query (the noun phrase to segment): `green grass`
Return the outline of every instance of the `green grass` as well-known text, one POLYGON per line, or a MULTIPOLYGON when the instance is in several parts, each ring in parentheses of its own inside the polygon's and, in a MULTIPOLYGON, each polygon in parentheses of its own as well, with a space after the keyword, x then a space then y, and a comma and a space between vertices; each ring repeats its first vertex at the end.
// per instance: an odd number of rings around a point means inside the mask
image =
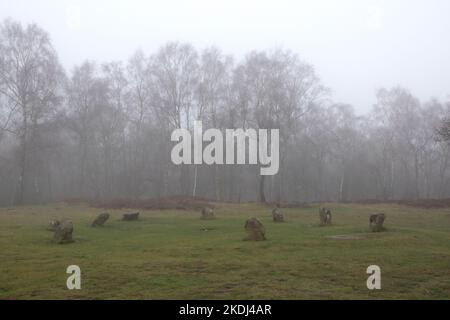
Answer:
POLYGON ((67 206, 59 203, 43 206, 0 208, 0 299, 450 299, 450 209, 422 209, 392 205, 329 204, 333 212, 333 227, 318 227, 318 208, 298 209, 284 209, 287 223, 272 223, 269 209, 254 204, 220 205, 216 211, 217 219, 208 221, 199 219, 200 213, 191 211, 141 211, 141 221, 131 222, 119 221, 124 210, 110 210, 111 217, 103 228, 91 228, 90 223, 101 210, 82 206, 67 206), (52 233, 46 230, 49 219, 71 218, 74 223, 74 243, 62 245, 52 243, 52 233), (260 242, 245 241, 244 221, 251 216, 257 216, 266 227, 267 240, 260 242), (366 268, 372 264, 380 265, 382 274, 382 290, 369 291, 366 286, 366 268), (82 275, 82 290, 67 290, 65 269, 72 264, 80 265, 82 275), (368 214, 381 211, 387 213, 386 232, 368 233, 368 214), (360 240, 334 240, 326 236, 347 234, 362 236, 360 240))

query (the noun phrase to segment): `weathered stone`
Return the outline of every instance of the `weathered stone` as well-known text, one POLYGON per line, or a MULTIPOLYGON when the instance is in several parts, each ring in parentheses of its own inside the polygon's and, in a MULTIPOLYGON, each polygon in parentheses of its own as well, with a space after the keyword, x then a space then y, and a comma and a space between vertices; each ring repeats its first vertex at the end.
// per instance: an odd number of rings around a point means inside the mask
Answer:
POLYGON ((109 213, 100 213, 94 221, 93 220, 92 227, 104 226, 103 225, 109 218, 109 213))
POLYGON ((383 224, 386 217, 384 213, 378 213, 376 214, 371 214, 369 220, 369 226, 371 231, 374 232, 379 232, 384 230, 383 224))
POLYGON ((331 211, 330 209, 327 209, 326 214, 326 225, 331 225, 332 218, 331 211))
POLYGON ((320 208, 319 213, 320 222, 320 226, 326 226, 331 225, 331 210, 326 208, 320 208))
POLYGON ((54 235, 54 241, 61 244, 73 242, 72 236, 73 230, 73 224, 71 220, 63 220, 57 227, 55 230, 54 235))
POLYGON ((135 212, 137 213, 126 213, 123 215, 123 219, 121 220, 128 221, 138 220, 139 214, 139 212, 135 212))
POLYGON ((280 208, 276 208, 274 209, 273 209, 272 213, 273 221, 276 222, 284 222, 284 216, 279 209, 280 208))
POLYGON ((210 219, 214 219, 214 212, 212 208, 206 207, 202 209, 201 214, 201 219, 205 219, 206 220, 210 219))
POLYGON ((248 219, 245 224, 245 230, 247 231, 248 235, 246 239, 246 240, 257 241, 265 240, 265 229, 261 222, 257 219, 253 217, 249 219, 248 219))
POLYGON ((50 231, 54 232, 60 224, 60 221, 58 220, 52 220, 49 222, 49 226, 47 228, 48 231, 50 231))

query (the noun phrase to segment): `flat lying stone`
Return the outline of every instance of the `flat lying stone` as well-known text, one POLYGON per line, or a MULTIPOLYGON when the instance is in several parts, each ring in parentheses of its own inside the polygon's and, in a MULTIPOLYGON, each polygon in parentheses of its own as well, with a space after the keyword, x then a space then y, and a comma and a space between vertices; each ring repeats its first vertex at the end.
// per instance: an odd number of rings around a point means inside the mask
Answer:
POLYGON ((356 235, 335 235, 333 236, 327 236, 325 237, 329 239, 340 240, 359 240, 366 239, 362 236, 356 235))
POLYGON ((200 231, 212 231, 216 229, 214 228, 204 228, 200 229, 200 231))
POLYGON ((138 220, 139 214, 139 212, 134 212, 136 213, 127 213, 123 214, 123 216, 122 220, 127 221, 131 221, 138 220))

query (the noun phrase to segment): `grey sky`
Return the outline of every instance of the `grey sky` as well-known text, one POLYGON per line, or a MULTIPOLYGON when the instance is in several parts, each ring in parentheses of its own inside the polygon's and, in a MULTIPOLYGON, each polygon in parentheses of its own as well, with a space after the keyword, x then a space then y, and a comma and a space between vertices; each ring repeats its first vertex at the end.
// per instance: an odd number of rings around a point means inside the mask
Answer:
POLYGON ((353 104, 359 113, 367 112, 374 102, 374 93, 377 87, 399 85, 407 87, 423 101, 433 97, 444 99, 450 96, 450 0, 335 0, 293 1, 233 0, 219 1, 205 0, 189 1, 175 0, 148 1, 128 0, 118 1, 0 0, 0 19, 10 17, 25 23, 36 22, 49 32, 63 64, 69 70, 86 59, 99 61, 126 60, 139 47, 148 53, 153 52, 163 43, 174 40, 189 41, 199 49, 215 44, 225 52, 240 57, 251 50, 281 47, 295 51, 305 60, 314 65, 323 82, 333 90, 334 101, 353 104))

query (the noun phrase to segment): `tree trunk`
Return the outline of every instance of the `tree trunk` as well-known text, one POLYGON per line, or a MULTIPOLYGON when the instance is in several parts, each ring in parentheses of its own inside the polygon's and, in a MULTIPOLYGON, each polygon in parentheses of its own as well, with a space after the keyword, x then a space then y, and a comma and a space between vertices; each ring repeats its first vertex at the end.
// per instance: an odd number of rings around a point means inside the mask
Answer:
POLYGON ((260 175, 259 192, 259 202, 262 203, 266 203, 265 192, 264 188, 265 184, 265 177, 264 175, 260 175))
POLYGON ((23 204, 24 198, 25 181, 26 173, 26 153, 27 151, 26 142, 22 142, 22 148, 20 164, 20 165, 19 188, 16 199, 15 204, 23 204))
POLYGON ((195 197, 196 195, 197 184, 198 174, 198 165, 195 165, 194 168, 194 176, 193 191, 192 196, 195 197))
POLYGON ((418 156, 416 151, 414 159, 415 181, 415 198, 416 200, 420 198, 420 194, 418 182, 419 182, 419 171, 418 156))
POLYGON ((218 168, 216 164, 214 164, 214 169, 213 167, 214 173, 214 177, 215 193, 215 197, 216 201, 221 201, 222 198, 221 185, 220 181, 219 176, 218 168))
POLYGON ((343 202, 341 201, 345 200, 343 198, 343 191, 345 180, 345 175, 344 170, 343 170, 340 182, 339 191, 339 201, 343 202))
POLYGON ((22 118, 23 126, 23 132, 21 136, 21 149, 20 168, 19 185, 19 189, 16 198, 15 204, 23 204, 24 200, 25 188, 26 184, 27 166, 27 156, 28 148, 27 143, 28 127, 28 123, 27 116, 25 110, 25 106, 23 106, 23 120, 22 118))
POLYGON ((395 174, 395 164, 393 158, 391 161, 391 168, 390 185, 389 192, 391 199, 394 198, 395 198, 394 190, 395 174))

